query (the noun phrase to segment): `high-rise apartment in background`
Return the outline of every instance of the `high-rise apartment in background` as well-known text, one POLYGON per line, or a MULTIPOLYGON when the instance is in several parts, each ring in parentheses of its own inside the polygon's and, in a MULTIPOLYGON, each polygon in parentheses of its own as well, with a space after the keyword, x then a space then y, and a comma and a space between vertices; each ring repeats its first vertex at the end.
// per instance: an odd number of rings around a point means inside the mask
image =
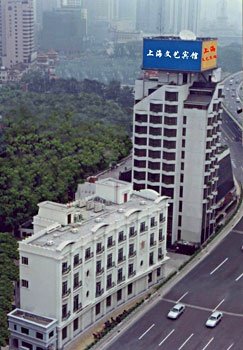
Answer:
POLYGON ((33 0, 7 0, 5 1, 1 1, 1 47, 2 65, 8 68, 10 68, 19 63, 30 64, 36 59, 36 52, 34 38, 34 17, 33 0))
POLYGON ((199 6, 199 0, 139 0, 137 3, 137 21, 136 26, 138 30, 142 30, 146 33, 175 34, 179 34, 182 29, 192 30, 194 33, 198 33, 199 6))
POLYGON ((168 242, 173 244, 175 241, 184 240, 202 244, 215 230, 215 207, 217 192, 218 168, 218 153, 220 146, 220 136, 222 87, 219 83, 220 79, 220 69, 216 69, 217 65, 217 40, 200 38, 195 39, 192 33, 183 32, 182 37, 161 37, 144 40, 143 78, 136 81, 135 90, 134 122, 133 137, 133 183, 136 190, 147 188, 152 189, 171 198, 168 217, 168 242))

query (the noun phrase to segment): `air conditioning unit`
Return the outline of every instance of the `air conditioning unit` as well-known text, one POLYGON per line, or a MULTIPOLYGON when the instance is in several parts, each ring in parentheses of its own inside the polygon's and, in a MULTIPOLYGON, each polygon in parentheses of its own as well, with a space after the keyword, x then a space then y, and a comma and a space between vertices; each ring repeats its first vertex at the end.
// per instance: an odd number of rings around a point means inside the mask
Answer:
POLYGON ((50 246, 54 245, 54 241, 50 240, 49 239, 46 243, 47 246, 50 246))
POLYGON ((95 220, 96 223, 99 223, 103 220, 101 218, 97 217, 95 220))
POLYGON ((72 227, 71 232, 75 234, 76 233, 78 233, 78 229, 77 228, 73 228, 72 227))

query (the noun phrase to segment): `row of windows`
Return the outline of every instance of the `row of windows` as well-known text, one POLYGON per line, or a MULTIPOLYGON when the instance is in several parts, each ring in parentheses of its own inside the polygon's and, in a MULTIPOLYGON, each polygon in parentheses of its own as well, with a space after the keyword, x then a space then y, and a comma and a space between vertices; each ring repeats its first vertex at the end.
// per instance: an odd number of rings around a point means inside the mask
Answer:
MULTIPOLYGON (((147 134, 149 130, 149 135, 157 136, 161 136, 162 134, 162 128, 160 127, 151 127, 147 128, 146 126, 137 126, 136 124, 135 129, 135 133, 138 134, 147 134)), ((168 137, 176 137, 177 135, 177 129, 168 129, 164 128, 163 132, 163 136, 168 137)), ((174 123, 173 125, 175 125, 174 123)))
MULTIPOLYGON (((30 330, 29 329, 25 327, 21 327, 21 333, 27 335, 29 335, 30 330)), ((39 332, 36 332, 35 336, 37 339, 41 339, 41 341, 44 337, 44 334, 39 332)), ((49 339, 53 337, 54 335, 54 331, 51 331, 48 335, 49 339)), ((14 325, 14 330, 17 330, 17 325, 14 325)))
MULTIPOLYGON (((150 103, 150 110, 151 112, 160 113, 163 111, 163 105, 159 103, 150 103)), ((164 107, 164 112, 167 113, 177 113, 178 111, 178 105, 169 105, 165 104, 164 107)), ((170 101, 172 101, 171 99, 170 101)))

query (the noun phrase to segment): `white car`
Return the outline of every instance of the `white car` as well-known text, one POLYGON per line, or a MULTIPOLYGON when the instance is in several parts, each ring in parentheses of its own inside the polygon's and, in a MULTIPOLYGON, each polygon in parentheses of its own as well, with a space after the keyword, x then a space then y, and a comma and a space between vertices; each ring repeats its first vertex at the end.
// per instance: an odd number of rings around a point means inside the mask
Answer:
POLYGON ((175 305, 169 312, 167 316, 168 318, 172 319, 176 319, 183 313, 185 309, 185 305, 180 303, 179 303, 175 305))
POLYGON ((223 316, 223 313, 218 311, 214 311, 216 312, 213 312, 206 322, 206 326, 212 328, 213 328, 220 322, 223 316))

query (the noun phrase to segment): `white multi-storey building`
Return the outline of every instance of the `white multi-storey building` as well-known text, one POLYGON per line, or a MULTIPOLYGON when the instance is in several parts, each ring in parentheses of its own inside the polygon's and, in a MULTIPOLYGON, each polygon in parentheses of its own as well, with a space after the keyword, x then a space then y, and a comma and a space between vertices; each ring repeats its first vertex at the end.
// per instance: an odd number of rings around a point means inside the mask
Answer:
MULTIPOLYGON (((136 81, 135 90, 134 123, 133 134, 133 167, 132 178, 134 189, 139 190, 146 188, 152 189, 171 198, 168 216, 168 243, 184 240, 196 243, 203 243, 215 230, 215 207, 217 192, 218 168, 218 152, 220 145, 220 137, 222 89, 222 85, 218 84, 220 77, 219 69, 207 69, 202 72, 193 72, 181 71, 176 65, 172 71, 164 69, 145 73, 143 78, 136 81)), ((158 37, 162 46, 165 39, 166 44, 173 42, 175 38, 158 37)), ((180 45, 182 40, 177 38, 176 45, 180 45)), ((186 45, 194 45, 195 40, 186 45)), ((199 42, 205 40, 198 38, 199 42)))
POLYGON ((33 0, 7 0, 5 1, 1 1, 1 34, 2 46, 1 44, 2 64, 4 67, 9 68, 19 63, 24 63, 28 64, 32 62, 36 59, 35 37, 34 20, 34 15, 33 0))
POLYGON ((34 217, 34 235, 19 243, 20 261, 20 309, 15 310, 9 314, 9 327, 11 332, 10 349, 18 349, 27 344, 34 350, 44 348, 43 343, 55 349, 61 349, 88 327, 116 308, 123 305, 163 279, 166 256, 166 232, 168 199, 151 190, 133 191, 131 184, 109 178, 96 182, 95 194, 88 198, 65 205, 47 201, 40 203, 38 215, 34 217))

